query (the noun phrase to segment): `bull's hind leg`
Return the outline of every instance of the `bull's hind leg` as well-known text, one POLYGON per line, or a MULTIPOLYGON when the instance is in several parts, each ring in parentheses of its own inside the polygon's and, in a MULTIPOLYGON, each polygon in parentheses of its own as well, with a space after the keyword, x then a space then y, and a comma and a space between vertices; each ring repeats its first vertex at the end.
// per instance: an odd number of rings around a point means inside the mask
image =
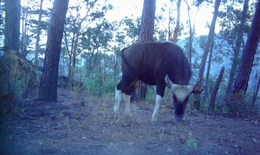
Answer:
POLYGON ((138 81, 139 80, 136 80, 135 76, 130 74, 130 75, 123 77, 123 78, 117 86, 116 88, 115 95, 115 100, 114 111, 117 118, 117 120, 119 120, 118 117, 119 113, 119 109, 122 96, 123 96, 125 104, 125 113, 127 117, 127 125, 128 127, 131 123, 132 118, 130 117, 132 116, 131 113, 130 100, 131 94, 133 91, 135 86, 138 81))
POLYGON ((114 108, 115 118, 116 122, 119 121, 119 109, 122 98, 122 97, 124 98, 125 106, 125 112, 129 118, 131 116, 130 105, 130 95, 126 95, 126 91, 128 93, 130 86, 129 88, 125 81, 126 80, 122 79, 117 86, 115 90, 115 101, 114 108))
POLYGON ((123 97, 125 104, 125 113, 127 117, 126 126, 130 126, 132 118, 131 112, 130 99, 131 95, 128 95, 124 93, 123 94, 121 90, 117 90, 116 88, 115 93, 115 102, 114 106, 115 120, 117 123, 119 120, 119 109, 122 98, 123 97))
POLYGON ((130 100, 131 96, 131 95, 124 94, 125 109, 125 114, 129 117, 133 116, 131 114, 130 100))
POLYGON ((122 91, 118 89, 117 88, 116 86, 115 93, 115 101, 114 108, 115 118, 117 122, 119 118, 119 109, 122 97, 122 91))
POLYGON ((132 121, 131 108, 130 103, 130 99, 131 95, 124 94, 125 109, 125 113, 127 121, 126 119, 126 126, 131 126, 132 121))

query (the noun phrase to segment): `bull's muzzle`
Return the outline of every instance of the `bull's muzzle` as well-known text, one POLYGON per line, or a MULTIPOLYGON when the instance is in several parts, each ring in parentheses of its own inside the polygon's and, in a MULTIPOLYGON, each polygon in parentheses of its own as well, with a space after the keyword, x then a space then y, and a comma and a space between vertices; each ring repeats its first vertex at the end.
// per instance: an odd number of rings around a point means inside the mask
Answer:
POLYGON ((175 113, 174 117, 176 121, 182 121, 184 117, 184 115, 176 115, 175 113))

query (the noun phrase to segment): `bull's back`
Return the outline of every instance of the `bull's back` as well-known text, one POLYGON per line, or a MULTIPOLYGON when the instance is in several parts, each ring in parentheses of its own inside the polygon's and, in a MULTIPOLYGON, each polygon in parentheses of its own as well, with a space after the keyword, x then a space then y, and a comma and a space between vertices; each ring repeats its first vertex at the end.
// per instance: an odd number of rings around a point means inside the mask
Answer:
MULTIPOLYGON (((182 50, 178 45, 169 42, 161 43, 152 42, 148 43, 140 43, 134 44, 126 48, 122 52, 122 56, 124 56, 124 59, 122 59, 123 74, 126 74, 129 70, 133 71, 140 76, 143 76, 140 78, 145 78, 149 77, 150 82, 154 82, 155 78, 155 73, 164 76, 164 74, 177 74, 183 77, 189 79, 190 71, 187 59, 184 54, 182 50)), ((173 77, 176 79, 177 77, 173 77)))

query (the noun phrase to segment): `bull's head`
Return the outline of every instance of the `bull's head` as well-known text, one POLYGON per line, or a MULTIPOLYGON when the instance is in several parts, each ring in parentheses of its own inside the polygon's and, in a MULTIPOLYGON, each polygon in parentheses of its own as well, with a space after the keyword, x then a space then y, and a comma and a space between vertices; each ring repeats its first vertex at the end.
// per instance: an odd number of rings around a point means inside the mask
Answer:
POLYGON ((186 107, 187 104, 189 99, 189 95, 193 93, 196 94, 198 94, 202 92, 204 87, 201 85, 199 85, 199 82, 193 86, 191 85, 181 85, 175 84, 170 80, 168 76, 166 76, 165 79, 166 82, 170 88, 173 93, 173 101, 175 112, 175 114, 174 115, 176 120, 179 121, 183 120, 184 114, 186 107))

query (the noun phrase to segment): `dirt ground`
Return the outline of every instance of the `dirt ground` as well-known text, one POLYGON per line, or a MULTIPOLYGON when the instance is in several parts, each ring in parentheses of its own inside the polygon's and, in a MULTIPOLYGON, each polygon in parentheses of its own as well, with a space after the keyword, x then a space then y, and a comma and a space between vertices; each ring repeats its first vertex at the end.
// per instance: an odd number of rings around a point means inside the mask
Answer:
POLYGON ((0 136, 1 140, 0 155, 38 155, 42 154, 46 155, 50 154, 79 155, 83 154, 90 155, 149 155, 196 154, 200 155, 243 154, 253 155, 260 154, 260 117, 244 118, 237 118, 213 114, 209 115, 198 111, 187 109, 186 116, 186 120, 182 122, 175 122, 172 117, 174 109, 164 106, 160 109, 158 121, 158 125, 154 127, 150 123, 151 116, 154 108, 154 103, 144 102, 137 102, 132 104, 132 110, 133 120, 131 126, 127 126, 125 122, 124 109, 124 104, 121 104, 120 113, 120 120, 116 123, 113 118, 113 98, 107 97, 100 98, 83 95, 75 92, 59 89, 58 92, 58 103, 46 103, 37 101, 27 100, 11 104, 11 111, 3 113, 3 107, 1 110, 1 131, 0 136))

